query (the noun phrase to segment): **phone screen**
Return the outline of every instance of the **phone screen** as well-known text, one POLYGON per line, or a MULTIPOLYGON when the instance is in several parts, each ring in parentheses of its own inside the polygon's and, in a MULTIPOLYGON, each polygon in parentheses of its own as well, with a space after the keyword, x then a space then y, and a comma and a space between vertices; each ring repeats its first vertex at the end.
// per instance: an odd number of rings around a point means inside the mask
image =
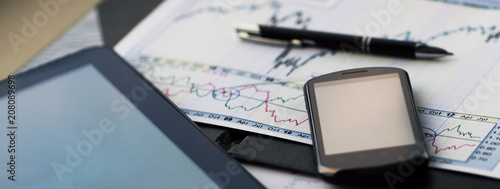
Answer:
POLYGON ((411 124, 399 74, 397 73, 385 74, 314 83, 315 97, 319 103, 317 104, 325 155, 331 155, 401 146, 410 145, 416 143, 411 124))

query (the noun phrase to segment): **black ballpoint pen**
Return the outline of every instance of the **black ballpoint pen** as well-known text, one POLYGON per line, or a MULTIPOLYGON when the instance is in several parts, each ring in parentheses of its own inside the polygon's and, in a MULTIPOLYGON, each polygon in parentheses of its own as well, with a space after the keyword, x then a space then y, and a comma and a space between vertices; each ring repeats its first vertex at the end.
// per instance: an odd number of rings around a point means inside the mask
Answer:
POLYGON ((323 47, 357 53, 369 53, 389 56, 393 56, 409 58, 413 58, 430 59, 453 55, 454 54, 440 48, 429 46, 423 43, 417 42, 403 41, 387 39, 375 38, 364 36, 358 36, 334 33, 305 30, 252 24, 236 24, 235 27, 239 37, 246 40, 278 45, 311 46, 323 47))

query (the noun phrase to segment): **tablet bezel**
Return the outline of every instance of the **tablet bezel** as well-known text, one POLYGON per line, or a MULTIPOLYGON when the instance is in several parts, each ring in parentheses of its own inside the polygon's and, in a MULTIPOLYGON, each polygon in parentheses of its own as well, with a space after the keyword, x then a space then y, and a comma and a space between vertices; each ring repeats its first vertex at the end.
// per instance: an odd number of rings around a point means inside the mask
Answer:
MULTIPOLYGON (((222 188, 239 188, 243 187, 247 188, 264 188, 259 182, 221 148, 214 143, 203 134, 191 119, 187 116, 152 84, 117 54, 111 50, 107 48, 98 47, 85 50, 76 53, 51 62, 32 70, 18 74, 16 74, 16 90, 22 90, 27 87, 59 75, 86 65, 91 64, 111 83, 141 112, 160 130, 171 140, 215 182, 222 188), (230 176, 227 184, 213 178, 221 174, 230 176)), ((7 79, 0 82, 0 97, 7 94, 7 79)))

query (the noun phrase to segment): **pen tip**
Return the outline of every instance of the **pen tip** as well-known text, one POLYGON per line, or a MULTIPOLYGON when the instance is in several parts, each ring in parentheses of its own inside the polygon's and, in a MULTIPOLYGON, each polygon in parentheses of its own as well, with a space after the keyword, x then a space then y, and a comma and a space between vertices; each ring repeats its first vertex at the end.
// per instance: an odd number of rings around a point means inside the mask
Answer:
POLYGON ((430 46, 424 44, 420 44, 422 45, 417 46, 415 50, 416 54, 415 58, 431 59, 443 57, 447 56, 451 56, 454 54, 441 48, 430 46))

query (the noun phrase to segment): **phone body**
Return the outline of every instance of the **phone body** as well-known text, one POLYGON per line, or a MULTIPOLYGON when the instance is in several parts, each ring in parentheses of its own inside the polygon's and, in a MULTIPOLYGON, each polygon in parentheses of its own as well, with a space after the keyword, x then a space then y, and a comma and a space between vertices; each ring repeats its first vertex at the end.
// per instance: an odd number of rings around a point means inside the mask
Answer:
POLYGON ((356 179, 361 175, 374 178, 378 176, 387 176, 388 171, 398 176, 398 167, 410 165, 409 169, 421 166, 426 164, 428 157, 424 140, 414 103, 410 81, 407 72, 399 68, 380 67, 376 68, 364 68, 341 71, 328 74, 311 79, 304 86, 306 104, 312 135, 315 160, 317 170, 322 177, 348 179, 341 175, 350 175, 356 179))

